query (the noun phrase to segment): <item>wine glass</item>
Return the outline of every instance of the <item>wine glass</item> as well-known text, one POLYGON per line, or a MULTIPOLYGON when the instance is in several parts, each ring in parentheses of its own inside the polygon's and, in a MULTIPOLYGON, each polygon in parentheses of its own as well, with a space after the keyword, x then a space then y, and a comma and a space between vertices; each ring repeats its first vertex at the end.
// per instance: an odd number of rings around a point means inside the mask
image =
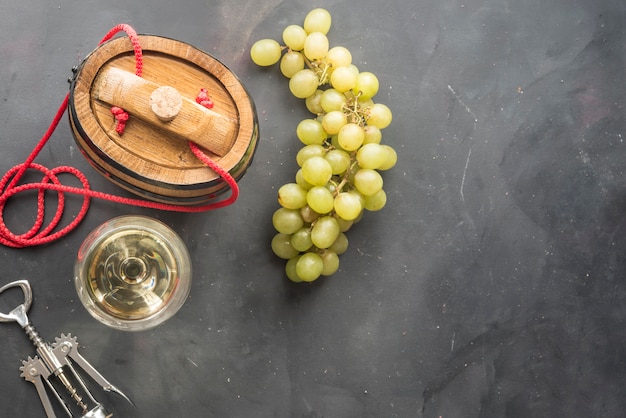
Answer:
POLYGON ((128 215, 114 218, 104 223, 90 233, 80 246, 75 264, 75 285, 80 300, 91 315, 104 324, 120 330, 135 331, 148 329, 157 326, 174 315, 182 306, 189 294, 191 283, 191 262, 189 253, 182 239, 169 227, 160 221, 144 216, 128 215))

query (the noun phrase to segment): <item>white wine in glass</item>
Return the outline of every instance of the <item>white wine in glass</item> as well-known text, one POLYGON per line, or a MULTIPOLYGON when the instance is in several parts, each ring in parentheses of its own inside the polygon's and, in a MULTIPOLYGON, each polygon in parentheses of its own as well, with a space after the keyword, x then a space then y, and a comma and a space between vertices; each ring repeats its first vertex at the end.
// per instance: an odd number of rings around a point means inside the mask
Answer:
POLYGON ((75 265, 75 283, 79 298, 87 310, 94 318, 111 327, 123 330, 143 330, 154 327, 171 317, 181 308, 189 294, 191 283, 191 260, 185 244, 173 230, 160 221, 143 216, 128 215, 115 218, 104 223, 89 234, 80 247, 75 265))

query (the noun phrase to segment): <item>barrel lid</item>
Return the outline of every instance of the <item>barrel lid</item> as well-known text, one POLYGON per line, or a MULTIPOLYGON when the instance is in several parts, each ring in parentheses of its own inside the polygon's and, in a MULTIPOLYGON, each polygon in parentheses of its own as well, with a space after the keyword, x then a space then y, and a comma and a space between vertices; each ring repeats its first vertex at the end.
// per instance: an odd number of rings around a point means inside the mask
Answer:
POLYGON ((154 35, 138 35, 143 57, 142 77, 135 75, 135 58, 132 41, 125 37, 116 38, 102 44, 85 58, 77 70, 71 82, 69 105, 69 118, 77 145, 93 166, 106 177, 124 188, 151 200, 188 204, 205 203, 228 186, 222 178, 202 162, 191 152, 188 142, 192 141, 221 167, 237 179, 241 177, 252 160, 258 136, 258 124, 254 104, 242 83, 224 64, 207 53, 186 43, 154 35), (113 106, 121 107, 129 113, 123 134, 117 133, 115 116, 110 112, 113 106), (206 90, 213 104, 211 109, 195 102, 202 88, 206 90))

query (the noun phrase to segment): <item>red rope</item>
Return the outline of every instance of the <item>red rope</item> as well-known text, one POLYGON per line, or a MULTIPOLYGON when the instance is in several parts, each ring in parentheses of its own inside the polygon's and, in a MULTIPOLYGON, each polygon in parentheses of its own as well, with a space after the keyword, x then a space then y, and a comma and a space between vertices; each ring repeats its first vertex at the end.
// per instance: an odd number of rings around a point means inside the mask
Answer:
POLYGON ((209 96, 208 94, 208 90, 205 88, 201 88, 196 98, 196 102, 201 105, 209 109, 213 108, 214 104, 212 100, 209 96))
POLYGON ((123 109, 117 106, 113 106, 111 109, 111 112, 114 116, 116 120, 116 125, 115 129, 118 134, 121 135, 124 133, 126 122, 129 118, 129 114, 123 109))
MULTIPOLYGON (((33 162, 53 134, 68 106, 69 94, 67 94, 44 135, 25 161, 9 170, 0 180, 0 244, 10 247, 19 248, 47 244, 64 236, 77 227, 87 214, 91 198, 95 198, 133 206, 170 211, 195 213, 225 207, 235 202, 239 195, 239 188, 235 179, 193 143, 188 144, 194 155, 219 175, 232 188, 228 198, 219 201, 197 206, 186 206, 161 203, 138 199, 131 199, 92 190, 85 175, 74 167, 64 166, 50 169, 33 162), (7 226, 4 219, 4 211, 9 199, 17 194, 31 190, 37 190, 37 214, 32 226, 27 232, 18 235, 12 232, 7 226), (64 211, 66 193, 84 196, 82 206, 72 221, 58 230, 64 211), (55 214, 45 227, 45 195, 48 190, 57 192, 57 205, 55 214), (28 170, 38 171, 43 176, 40 182, 19 184, 28 170), (78 179, 83 187, 64 186, 58 178, 63 174, 69 174, 78 179)), ((137 34, 132 27, 123 24, 114 26, 101 41, 100 44, 110 39, 120 31, 126 32, 133 45, 136 64, 136 75, 141 76, 143 67, 142 53, 137 34)))
MULTIPOLYGON (((116 34, 121 31, 126 32, 133 45, 133 47, 135 58, 135 74, 140 77, 142 76, 143 64, 143 58, 141 46, 137 34, 131 26, 123 24, 120 24, 111 29, 100 42, 99 45, 111 39, 116 34)), ((122 136, 125 130, 126 122, 129 118, 129 114, 123 109, 114 105, 111 110, 111 112, 114 116, 116 120, 116 124, 115 131, 122 136)))
POLYGON ((143 60, 142 49, 136 32, 131 26, 124 24, 118 24, 109 31, 103 38, 100 42, 99 45, 109 40, 118 33, 122 31, 126 33, 132 43, 135 57, 135 74, 140 77, 142 76, 143 66, 143 60))

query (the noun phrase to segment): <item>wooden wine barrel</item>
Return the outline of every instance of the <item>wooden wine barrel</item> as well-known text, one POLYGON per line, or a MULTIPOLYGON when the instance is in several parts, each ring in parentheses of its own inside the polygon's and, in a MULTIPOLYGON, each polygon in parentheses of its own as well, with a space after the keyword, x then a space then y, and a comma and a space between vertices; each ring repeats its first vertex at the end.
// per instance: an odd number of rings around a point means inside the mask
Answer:
POLYGON ((199 160, 190 150, 188 140, 196 143, 207 155, 236 179, 242 176, 252 160, 258 137, 258 122, 254 104, 242 83, 224 64, 208 54, 186 43, 157 36, 139 35, 143 58, 142 77, 135 75, 135 59, 132 42, 126 37, 119 37, 106 42, 90 53, 76 70, 71 82, 69 102, 69 119, 77 145, 93 167, 111 181, 140 196, 155 201, 185 205, 209 203, 220 193, 228 189, 228 184, 216 173, 199 160), (111 111, 113 105, 122 108, 130 115, 122 135, 116 132, 116 120, 111 111), (214 105, 210 109, 197 103, 196 98, 202 88, 206 89, 214 105))

